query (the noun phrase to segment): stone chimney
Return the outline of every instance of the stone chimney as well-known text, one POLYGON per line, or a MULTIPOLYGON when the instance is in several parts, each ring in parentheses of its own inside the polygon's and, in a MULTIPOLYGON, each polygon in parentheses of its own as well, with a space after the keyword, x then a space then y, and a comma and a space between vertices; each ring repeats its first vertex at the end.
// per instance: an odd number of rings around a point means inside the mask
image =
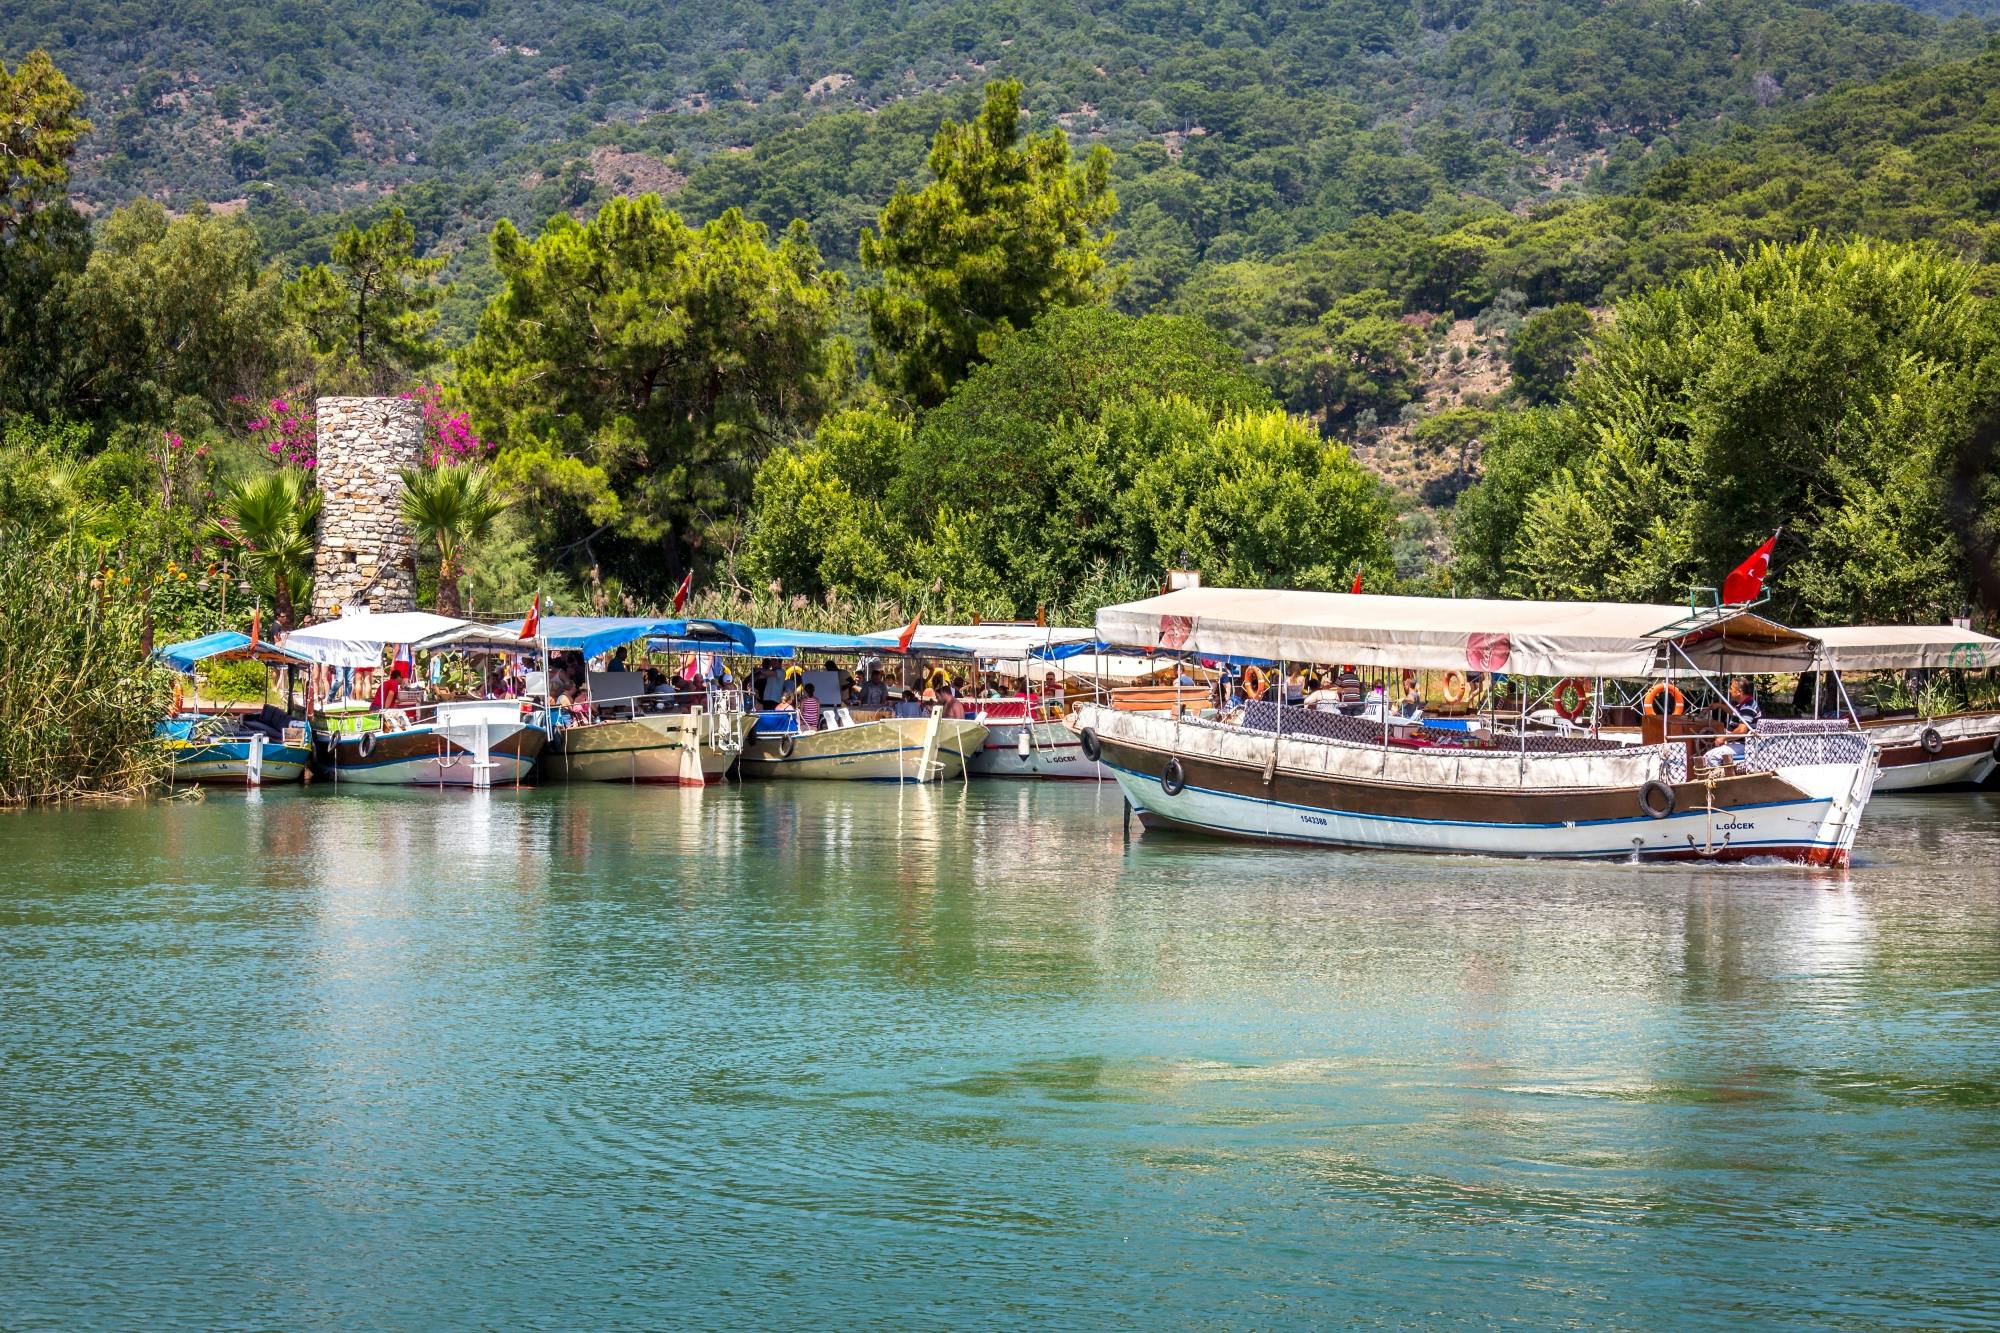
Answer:
POLYGON ((322 496, 312 609, 314 619, 366 611, 397 612, 415 610, 414 550, 410 534, 400 514, 401 468, 417 466, 422 462, 423 420, 419 402, 395 397, 322 397, 317 400, 316 433, 317 477, 322 496))

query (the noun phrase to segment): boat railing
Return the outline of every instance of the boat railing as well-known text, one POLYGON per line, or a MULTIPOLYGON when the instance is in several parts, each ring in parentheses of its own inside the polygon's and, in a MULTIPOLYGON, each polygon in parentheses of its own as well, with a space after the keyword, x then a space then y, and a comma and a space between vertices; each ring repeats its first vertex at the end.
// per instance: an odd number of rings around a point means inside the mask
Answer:
MULTIPOLYGON (((440 716, 454 710, 499 709, 513 705, 522 719, 532 720, 545 711, 533 700, 475 700, 438 700, 386 708, 338 706, 319 709, 312 718, 312 730, 318 736, 333 741, 368 735, 383 735, 440 725, 440 716)), ((548 710, 553 722, 557 710, 548 710)))

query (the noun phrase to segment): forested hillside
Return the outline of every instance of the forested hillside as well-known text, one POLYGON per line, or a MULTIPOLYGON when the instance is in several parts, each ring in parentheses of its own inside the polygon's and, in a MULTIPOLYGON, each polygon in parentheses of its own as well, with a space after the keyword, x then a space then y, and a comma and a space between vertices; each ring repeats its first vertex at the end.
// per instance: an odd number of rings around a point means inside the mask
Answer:
MULTIPOLYGON (((1989 476, 1887 512, 1866 503, 1887 478, 1940 474, 1994 398, 1986 358, 2000 233, 2000 53, 1986 19, 1889 4, 1599 3, 681 5, 23 3, 0 15, 18 162, 0 213, 0 521, 89 518, 108 542, 192 553, 270 463, 311 464, 311 394, 355 388, 423 396, 438 464, 488 471, 498 507, 457 569, 475 602, 514 607, 536 587, 604 605, 656 597, 686 570, 746 593, 1014 615, 1133 591, 1182 558, 1241 580, 1343 584, 1675 597, 1784 520, 1847 534, 1792 610, 1932 615, 1972 588, 1963 509, 1989 476), (1746 426, 1668 444, 1668 422, 1730 408, 1693 369, 1658 374, 1681 330, 1710 320, 1742 334, 1701 354, 1755 380, 1798 358, 1755 331, 1822 319, 1872 333, 1871 353, 1828 345, 1797 386, 1823 409, 1781 441, 1746 426), (1771 504, 1693 505, 1736 455, 1830 466, 1771 504), (1882 405, 1922 393, 1936 410, 1919 422, 1882 405), (1544 541, 1553 518, 1594 536, 1580 546, 1544 541), (1914 474, 1883 451, 1916 439, 1914 474)), ((300 574, 264 562, 256 579, 289 602, 300 574)))

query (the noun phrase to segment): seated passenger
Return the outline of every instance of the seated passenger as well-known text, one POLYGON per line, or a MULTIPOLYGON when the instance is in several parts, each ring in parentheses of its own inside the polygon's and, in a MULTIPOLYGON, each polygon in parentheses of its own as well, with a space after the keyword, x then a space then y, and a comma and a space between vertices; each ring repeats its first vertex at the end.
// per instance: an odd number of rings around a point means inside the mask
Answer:
POLYGON ((924 706, 913 691, 906 689, 893 707, 893 715, 898 718, 921 718, 924 713, 924 706))
POLYGON ((889 696, 880 668, 876 667, 869 671, 867 680, 859 692, 858 706, 867 709, 881 709, 888 706, 889 696))

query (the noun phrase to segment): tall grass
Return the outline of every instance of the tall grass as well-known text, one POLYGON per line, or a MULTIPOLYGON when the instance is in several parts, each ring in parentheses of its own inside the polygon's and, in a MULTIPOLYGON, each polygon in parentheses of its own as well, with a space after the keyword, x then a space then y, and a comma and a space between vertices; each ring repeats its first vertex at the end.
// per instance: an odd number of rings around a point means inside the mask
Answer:
POLYGON ((145 580, 116 570, 103 573, 89 545, 72 535, 55 538, 0 528, 0 805, 139 795, 165 782, 169 769, 166 753, 153 734, 170 701, 170 676, 142 653, 143 607, 135 591, 145 580))

